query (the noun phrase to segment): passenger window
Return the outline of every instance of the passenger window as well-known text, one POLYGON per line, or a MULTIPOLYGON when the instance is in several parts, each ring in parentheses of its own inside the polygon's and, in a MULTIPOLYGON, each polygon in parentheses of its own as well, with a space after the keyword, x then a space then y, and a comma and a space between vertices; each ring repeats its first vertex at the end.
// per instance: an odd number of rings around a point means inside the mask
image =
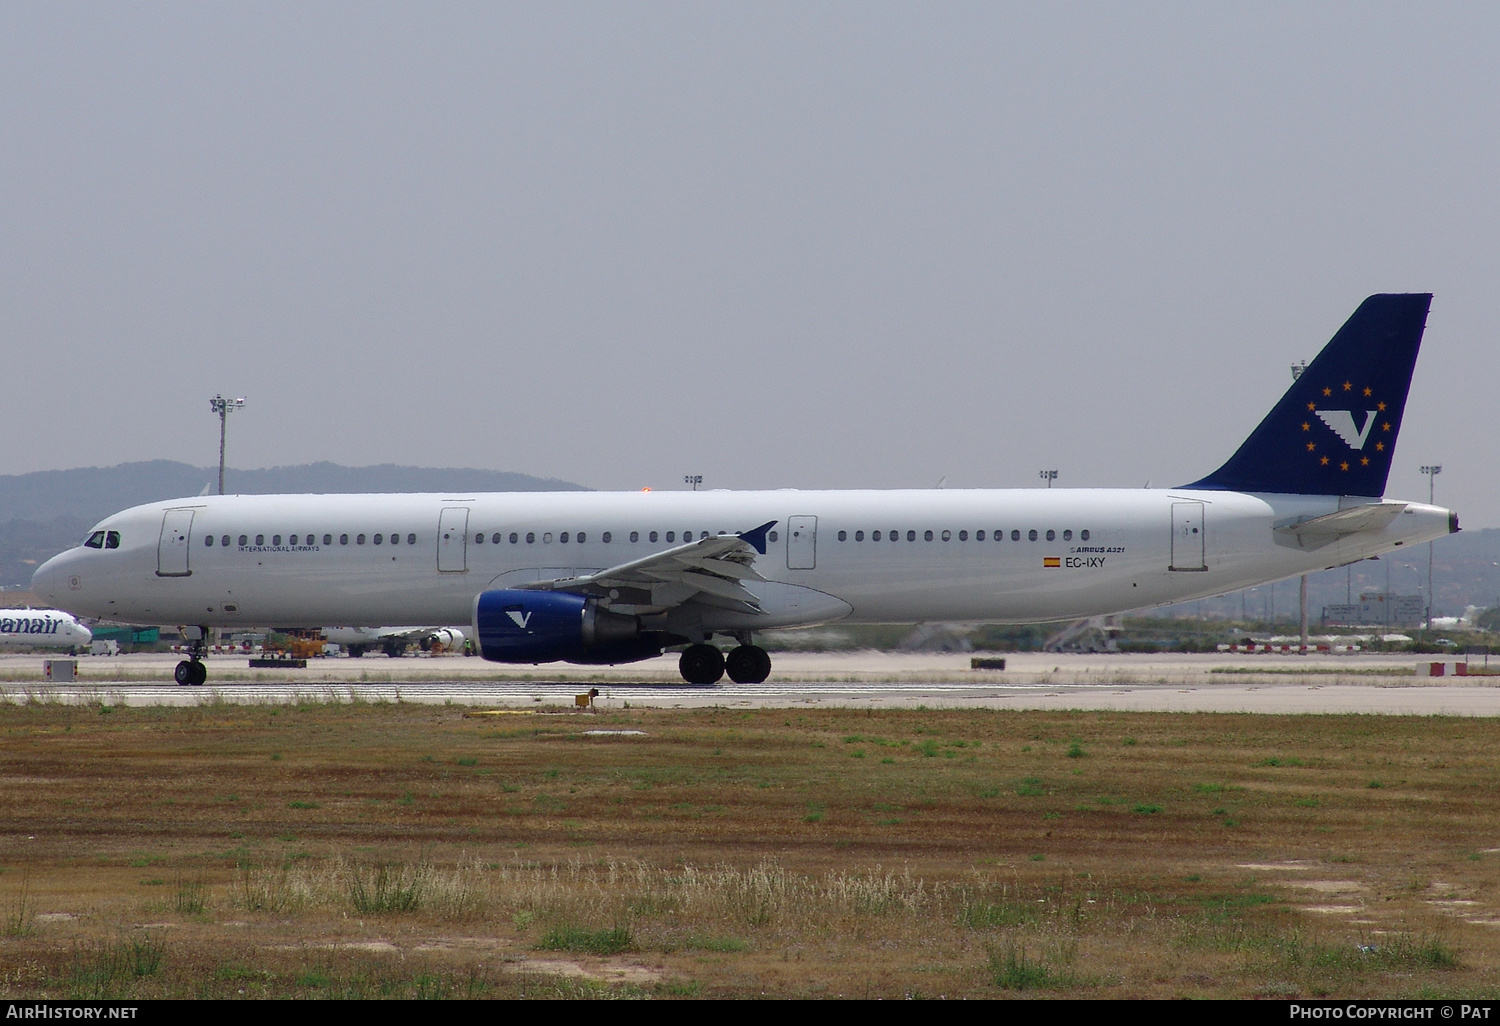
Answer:
POLYGON ((238 545, 242 547, 246 546, 248 543, 248 536, 241 534, 238 539, 238 545))
POLYGON ((323 537, 323 545, 332 545, 332 538, 331 534, 325 534, 323 537))
POLYGON ((105 546, 106 549, 116 549, 120 548, 121 538, 119 531, 106 531, 105 546))
POLYGON ((569 532, 561 532, 559 539, 560 543, 567 543, 569 540, 569 532))
POLYGON ((519 539, 518 532, 511 532, 508 539, 511 544, 517 544, 519 539))
POLYGON ((416 537, 415 533, 408 533, 406 540, 406 544, 411 545, 416 544, 416 537))
POLYGON ((349 544, 349 536, 346 534, 341 534, 338 542, 342 545, 346 545, 349 544))
POLYGON ((204 540, 207 547, 212 547, 214 543, 214 537, 211 535, 206 535, 204 540))
POLYGON ((1038 540, 1038 532, 1035 528, 1028 531, 1028 540, 1033 541, 1038 540))
POLYGON ((1071 529, 1068 529, 1063 532, 1063 538, 1065 541, 1069 541, 1073 538, 1073 533, 1071 529))
POLYGON ((583 532, 578 532, 576 536, 576 543, 581 544, 585 543, 586 539, 586 534, 583 532))
POLYGON ((495 532, 492 536, 491 540, 492 544, 500 544, 502 540, 502 536, 500 532, 495 532))
POLYGON ((291 535, 288 541, 288 544, 295 547, 297 544, 298 535, 291 535))
MULTIPOLYGON (((1011 532, 1011 540, 1016 541, 1020 540, 1020 531, 1017 529, 1013 529, 1011 532)), ((1034 531, 1033 536, 1034 538, 1034 531)))
MULTIPOLYGON (((483 544, 485 540, 485 536, 483 532, 478 532, 475 536, 475 544, 483 544)), ((377 540, 379 537, 377 535, 377 540)), ((378 545, 378 539, 377 542, 378 545)))
POLYGON ((944 542, 951 540, 951 532, 948 530, 944 530, 941 534, 941 540, 946 541, 944 542))
POLYGON ((774 542, 778 541, 779 536, 779 532, 773 530, 768 533, 767 537, 769 542, 774 542))
POLYGON ((606 544, 611 543, 612 539, 612 533, 607 531, 602 533, 602 542, 606 544))
POLYGON ((256 546, 264 546, 264 535, 256 535, 255 542, 256 546))
POLYGON ((630 542, 635 543, 639 541, 639 531, 631 531, 629 537, 630 542))
POLYGON ((96 531, 84 542, 84 546, 97 549, 102 549, 105 536, 105 532, 101 531, 96 531))
POLYGON ((356 544, 361 545, 365 544, 366 540, 366 536, 362 533, 361 533, 356 536, 356 544))
POLYGON ((379 545, 383 543, 384 538, 383 534, 378 533, 373 536, 372 540, 375 545, 379 545))
POLYGON ((1085 529, 1081 531, 1080 536, 1081 540, 1086 541, 1090 540, 1090 534, 1089 530, 1085 529))
POLYGON ((916 532, 913 530, 907 530, 907 542, 914 542, 916 538, 916 532))
POLYGON ((281 537, 279 534, 273 536, 272 541, 272 545, 278 547, 281 545, 281 537))
POLYGON ((1054 541, 1056 538, 1056 532, 1052 529, 1048 529, 1046 532, 1046 540, 1050 541, 1054 541))
POLYGON ((924 541, 932 541, 934 537, 933 531, 927 529, 924 533, 924 541))
MULTIPOLYGON (((986 534, 984 530, 977 530, 975 536, 976 541, 981 541, 981 542, 986 540, 986 534)), ((962 539, 962 534, 960 536, 962 539)))
POLYGON ((550 544, 553 539, 552 532, 544 532, 542 536, 542 540, 544 544, 550 544))
POLYGON ((964 541, 968 540, 968 532, 965 530, 960 530, 958 537, 960 541, 964 541))
POLYGON ((655 531, 651 531, 648 536, 648 540, 653 543, 658 541, 658 533, 655 531))
POLYGON ((863 541, 865 536, 863 530, 857 530, 855 533, 855 540, 858 542, 863 541))
POLYGON ((231 539, 229 535, 225 535, 220 538, 220 543, 222 547, 227 547, 231 544, 231 539))
POLYGON ((873 541, 878 541, 882 540, 881 531, 877 530, 872 532, 871 537, 873 541))
POLYGON ((668 531, 665 535, 665 541, 670 543, 675 541, 675 531, 668 531))
POLYGON ((395 545, 400 545, 400 537, 399 533, 392 533, 389 537, 390 544, 395 545))
POLYGON ((842 542, 847 540, 847 532, 844 530, 840 530, 837 535, 838 540, 842 542))
POLYGON ((707 540, 710 536, 709 532, 705 531, 701 531, 699 535, 699 540, 707 540))
POLYGON ((526 535, 526 543, 531 544, 535 543, 535 532, 528 532, 526 535))

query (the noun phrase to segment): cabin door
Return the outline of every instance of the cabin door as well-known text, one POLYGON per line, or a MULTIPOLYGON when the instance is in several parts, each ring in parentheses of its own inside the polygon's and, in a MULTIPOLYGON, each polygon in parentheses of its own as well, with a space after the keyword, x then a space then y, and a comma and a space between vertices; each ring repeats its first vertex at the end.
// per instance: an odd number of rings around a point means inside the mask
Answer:
POLYGON ((193 509, 177 509, 165 511, 159 542, 157 575, 165 577, 182 577, 190 575, 189 558, 191 529, 194 513, 193 509))
POLYGON ((1172 503, 1172 518, 1173 528, 1170 571, 1206 571, 1204 528, 1204 502, 1184 501, 1172 503))
POLYGON ((465 507, 448 507, 441 510, 438 537, 438 564, 437 569, 441 572, 465 572, 467 568, 466 561, 466 546, 469 509, 465 507))
POLYGON ((787 565, 789 569, 811 570, 815 568, 817 516, 808 515, 788 517, 788 538, 787 565))

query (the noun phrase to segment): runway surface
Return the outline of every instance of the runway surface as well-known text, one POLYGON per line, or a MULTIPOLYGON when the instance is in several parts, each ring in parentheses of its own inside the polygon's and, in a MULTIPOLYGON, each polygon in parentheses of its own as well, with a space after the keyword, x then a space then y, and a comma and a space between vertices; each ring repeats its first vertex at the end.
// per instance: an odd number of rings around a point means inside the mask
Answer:
POLYGON ((575 697, 597 688, 596 707, 816 707, 1052 709, 1282 713, 1345 713, 1500 716, 1500 677, 1428 677, 1426 659, 1401 655, 1356 656, 1100 655, 1008 654, 1006 671, 970 671, 968 654, 853 653, 827 654, 778 653, 775 678, 762 684, 699 687, 681 684, 671 657, 619 667, 502 667, 462 657, 314 661, 306 670, 249 670, 244 658, 220 657, 209 660, 210 682, 203 687, 179 687, 169 681, 176 657, 156 655, 80 659, 77 684, 48 684, 41 680, 41 655, 0 656, 0 700, 83 702, 129 705, 186 705, 217 701, 254 704, 305 701, 400 701, 515 710, 575 705, 575 697))

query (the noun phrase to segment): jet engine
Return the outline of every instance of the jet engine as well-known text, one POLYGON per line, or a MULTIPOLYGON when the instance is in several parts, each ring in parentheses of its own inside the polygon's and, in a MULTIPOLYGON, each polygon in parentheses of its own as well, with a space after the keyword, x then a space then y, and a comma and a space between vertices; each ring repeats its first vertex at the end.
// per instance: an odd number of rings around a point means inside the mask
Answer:
POLYGON ((659 655, 669 641, 660 631, 642 631, 638 618, 597 608, 597 600, 569 593, 512 589, 500 589, 481 593, 475 600, 473 620, 480 653, 486 660, 513 663, 538 663, 556 661, 598 664, 631 662, 659 655))

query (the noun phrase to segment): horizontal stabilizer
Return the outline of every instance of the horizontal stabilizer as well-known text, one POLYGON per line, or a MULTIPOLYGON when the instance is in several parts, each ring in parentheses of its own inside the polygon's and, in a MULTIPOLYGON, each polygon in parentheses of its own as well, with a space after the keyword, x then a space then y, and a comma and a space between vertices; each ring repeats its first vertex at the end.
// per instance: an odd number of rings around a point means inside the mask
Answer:
POLYGON ((1349 535, 1382 530, 1408 507, 1400 501, 1356 506, 1329 514, 1277 527, 1275 531, 1279 538, 1296 544, 1300 548, 1315 549, 1349 535))

